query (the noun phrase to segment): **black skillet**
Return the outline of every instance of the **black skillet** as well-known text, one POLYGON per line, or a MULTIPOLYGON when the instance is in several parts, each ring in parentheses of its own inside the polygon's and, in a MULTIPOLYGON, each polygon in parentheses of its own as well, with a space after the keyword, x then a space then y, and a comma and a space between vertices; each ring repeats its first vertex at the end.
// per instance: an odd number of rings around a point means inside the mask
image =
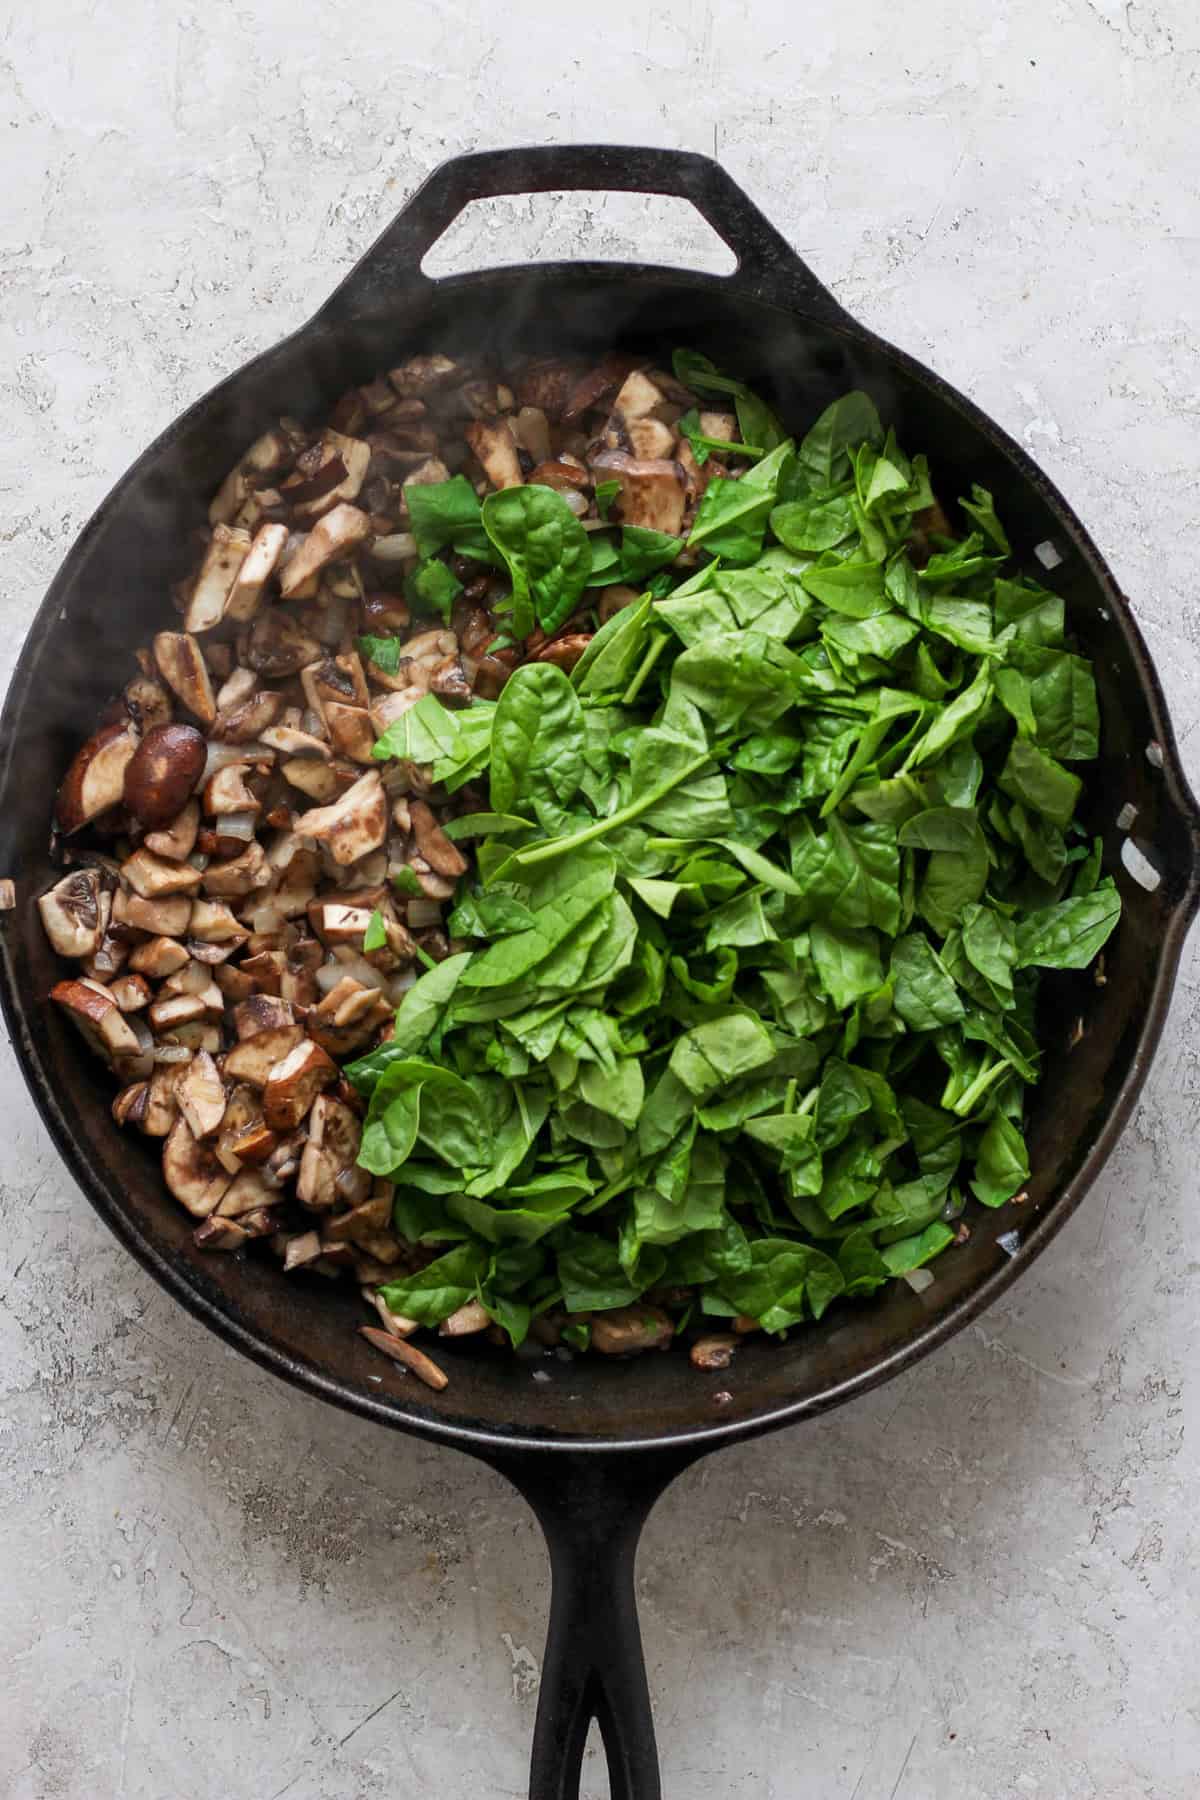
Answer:
POLYGON ((0 991, 13 1041, 38 1108, 75 1178, 111 1228, 164 1287, 235 1348, 325 1401, 475 1455, 509 1477, 537 1512, 551 1550, 553 1594, 533 1752, 534 1800, 574 1797, 591 1718, 602 1726, 614 1800, 654 1800, 661 1792, 632 1581, 637 1538, 650 1507, 675 1474, 720 1445, 811 1416, 881 1383, 945 1341, 1012 1283, 1076 1208, 1109 1154, 1143 1083, 1162 1027, 1186 929, 1200 897, 1200 817, 1180 767, 1158 680, 1127 603, 1080 522, 1023 450, 945 382, 853 321, 719 165, 697 154, 583 145, 481 153, 456 159, 435 172, 309 324, 212 390, 139 457, 83 531, 38 611, 16 669, 0 724, 0 873, 16 878, 20 905, 6 916, 0 947, 0 991), (106 698, 129 678, 131 649, 160 627, 189 530, 204 519, 207 498, 248 442, 282 411, 319 418, 346 386, 418 349, 668 347, 681 341, 745 375, 798 427, 847 388, 866 387, 906 445, 931 451, 936 488, 953 497, 977 479, 993 491, 1020 558, 1066 599, 1071 629, 1095 663, 1103 718, 1103 761, 1089 777, 1094 819, 1124 896, 1125 918, 1106 955, 1107 983, 1066 976, 1047 983, 1048 1056, 1032 1114, 1030 1201, 973 1219, 971 1240, 938 1261, 934 1283, 919 1295, 903 1283, 877 1302, 842 1305, 783 1345, 748 1344, 721 1377, 701 1376, 682 1355, 546 1364, 537 1382, 527 1362, 446 1343, 437 1350, 452 1379, 443 1394, 422 1389, 363 1343, 359 1296, 299 1285, 262 1262, 195 1252, 187 1220, 163 1192, 155 1151, 111 1123, 109 1081, 44 999, 58 972, 29 901, 54 875, 46 849, 54 785, 106 698), (658 193, 687 198, 738 256, 728 279, 639 264, 575 263, 509 268, 430 281, 420 260, 470 199, 577 189, 658 193), (1131 838, 1160 877, 1152 892, 1123 871, 1120 808, 1136 807, 1131 838))

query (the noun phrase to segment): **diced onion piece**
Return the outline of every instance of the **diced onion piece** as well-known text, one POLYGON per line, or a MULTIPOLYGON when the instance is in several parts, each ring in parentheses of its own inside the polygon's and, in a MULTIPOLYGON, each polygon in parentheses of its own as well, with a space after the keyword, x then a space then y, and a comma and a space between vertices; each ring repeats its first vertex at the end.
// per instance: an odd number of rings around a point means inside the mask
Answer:
POLYGON ((374 560, 387 563, 403 562, 418 555, 415 537, 410 533, 400 532, 376 538, 372 544, 370 554, 374 560))
POLYGON ((219 835, 237 838, 248 842, 255 835, 255 815, 249 811, 224 814, 219 818, 219 835))

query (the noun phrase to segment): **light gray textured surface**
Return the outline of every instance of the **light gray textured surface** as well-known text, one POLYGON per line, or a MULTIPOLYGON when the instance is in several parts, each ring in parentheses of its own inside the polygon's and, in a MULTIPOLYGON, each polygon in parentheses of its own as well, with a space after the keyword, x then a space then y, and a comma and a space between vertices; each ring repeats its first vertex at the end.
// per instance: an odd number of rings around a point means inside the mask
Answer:
MULTIPOLYGON (((1200 21, 1186 0, 1014 0, 1011 6, 902 0, 795 9, 783 0, 612 0, 576 15, 537 0, 427 7, 171 7, 158 0, 91 11, 49 0, 5 13, 0 45, 0 496, 0 658, 6 671, 48 577, 117 473, 182 406, 311 311, 430 165, 464 147, 554 138, 663 142, 718 152, 853 311, 959 383, 1031 448, 1088 521, 1134 603, 1169 690, 1193 779, 1200 773, 1195 534, 1200 431, 1200 247, 1195 139, 1200 21)), ((1197 1081, 1193 950, 1153 1078, 1110 1169, 1078 1217, 1010 1299, 933 1360, 843 1414, 709 1461, 665 1498, 645 1539, 639 1581, 668 1795, 774 1800, 1186 1800, 1200 1768, 1195 1672, 1197 1407, 1197 1081)), ((526 1512, 499 1480, 469 1463, 338 1416, 246 1366, 167 1302, 107 1236, 60 1169, 5 1052, 0 1160, 0 1658, 0 1793, 14 1800, 353 1800, 447 1791, 522 1795, 547 1593, 541 1551, 526 1512)), ((662 210, 627 200, 547 210, 515 201, 459 226, 444 253, 457 267, 584 245, 615 256, 643 251, 662 210)), ((694 261, 711 246, 682 208, 654 239, 662 260, 694 261)))

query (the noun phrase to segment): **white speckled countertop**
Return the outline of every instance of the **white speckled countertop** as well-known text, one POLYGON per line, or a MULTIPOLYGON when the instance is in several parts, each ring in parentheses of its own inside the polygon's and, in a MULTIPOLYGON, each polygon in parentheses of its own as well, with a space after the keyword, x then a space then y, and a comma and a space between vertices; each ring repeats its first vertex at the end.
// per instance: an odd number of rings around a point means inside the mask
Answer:
MULTIPOLYGON (((126 464, 188 401, 307 316, 434 162, 465 147, 595 137, 715 150, 853 312, 948 375, 1029 447, 1087 520, 1134 605, 1167 687, 1193 780, 1200 774, 1196 540, 1200 417, 1200 194, 1196 148, 1200 15, 1182 0, 933 0, 796 8, 778 0, 616 0, 578 16, 540 0, 298 10, 277 0, 196 10, 137 0, 91 11, 49 0, 6 15, 0 41, 0 495, 0 662, 6 672, 44 587, 80 526, 126 464)), ((639 1567, 644 1626, 669 1800, 1188 1800, 1196 1793, 1197 1445, 1185 1432, 1197 1395, 1197 1043, 1193 947, 1153 1076, 1116 1156, 1082 1211, 1008 1300, 906 1377, 834 1417, 708 1461, 673 1488, 651 1521, 639 1567)), ((0 1792, 9 1800, 378 1800, 402 1794, 522 1795, 539 1671, 547 1580, 533 1522, 500 1480, 459 1457, 381 1433, 292 1392, 238 1359, 167 1301, 102 1229, 59 1166, 5 1051, 0 1149, 0 1792)), ((709 263, 713 240, 685 206, 586 199, 500 202, 445 240, 442 267, 588 250, 633 256, 653 229, 660 259, 709 263)), ((588 1800, 607 1791, 592 1758, 588 1800)))

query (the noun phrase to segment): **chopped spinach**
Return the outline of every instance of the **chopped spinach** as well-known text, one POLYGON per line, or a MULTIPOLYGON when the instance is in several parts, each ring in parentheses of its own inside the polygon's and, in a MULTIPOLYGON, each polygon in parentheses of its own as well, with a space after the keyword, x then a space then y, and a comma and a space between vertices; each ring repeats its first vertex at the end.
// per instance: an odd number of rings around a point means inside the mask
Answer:
MULTIPOLYGON (((643 592, 597 631, 569 677, 544 661, 520 666, 497 701, 454 712, 427 694, 382 736, 375 755, 419 764, 447 789, 487 779, 491 810, 450 821, 449 836, 480 845, 475 869, 461 881, 448 928, 466 948, 429 968, 404 996, 392 1036, 346 1070, 368 1102, 361 1162, 397 1185, 396 1229, 441 1254, 382 1288, 394 1311, 433 1325, 474 1297, 517 1343, 547 1305, 590 1315, 681 1284, 699 1316, 748 1315, 773 1333, 819 1318, 835 1298, 867 1294, 945 1252, 965 1196, 1001 1207, 1030 1180, 1022 1094, 1038 1077, 1037 970, 1086 968, 1119 922, 1120 897, 1079 827, 1083 765, 1099 752, 1099 715, 1091 666, 1068 646, 1062 600, 1009 567, 1010 543, 985 488, 960 501, 969 536, 918 529, 933 499, 924 458, 906 456, 864 393, 838 399, 795 444, 762 398, 695 351, 677 352, 674 372, 692 393, 730 396, 743 442, 708 437, 694 408, 680 422, 699 464, 720 453, 753 461, 744 475, 709 479, 688 540, 695 568, 678 570, 679 539, 629 526, 587 533, 557 492, 527 485, 477 499, 463 479, 408 491, 419 553, 414 596, 439 609, 452 599, 444 551, 504 561, 513 579, 513 636, 558 629, 590 588, 624 581, 643 592)), ((362 638, 361 653, 391 673, 401 658, 393 639, 362 638)), ((566 1341, 584 1349, 591 1327, 575 1318, 566 1341)), ((374 913, 364 947, 382 948, 382 918, 374 913)), ((596 488, 602 519, 618 488, 596 488)))

